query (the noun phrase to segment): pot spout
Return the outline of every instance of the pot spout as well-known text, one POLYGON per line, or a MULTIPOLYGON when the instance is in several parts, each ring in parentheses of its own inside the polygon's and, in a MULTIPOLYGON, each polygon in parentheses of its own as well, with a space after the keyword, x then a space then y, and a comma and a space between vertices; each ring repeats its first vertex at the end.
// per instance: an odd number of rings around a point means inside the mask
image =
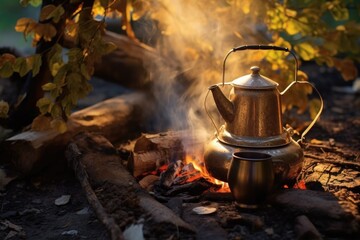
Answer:
POLYGON ((209 89, 212 92, 214 100, 216 104, 217 108, 219 112, 223 118, 227 123, 231 123, 234 119, 234 106, 232 102, 226 97, 220 89, 218 85, 215 84, 215 85, 210 86, 209 89))

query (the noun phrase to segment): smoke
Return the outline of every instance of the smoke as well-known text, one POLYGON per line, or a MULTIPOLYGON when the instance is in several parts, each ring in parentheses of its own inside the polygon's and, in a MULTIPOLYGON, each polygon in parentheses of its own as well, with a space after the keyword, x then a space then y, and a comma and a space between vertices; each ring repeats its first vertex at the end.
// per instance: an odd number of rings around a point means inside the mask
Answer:
MULTIPOLYGON (((161 68, 161 74, 156 76, 154 90, 154 94, 160 105, 159 123, 172 129, 184 129, 203 130, 203 138, 213 134, 215 130, 205 112, 204 102, 209 86, 222 81, 222 61, 227 52, 234 47, 245 44, 264 43, 266 38, 259 42, 262 36, 257 33, 256 13, 248 14, 250 5, 258 1, 217 1, 199 0, 195 1, 189 0, 152 0, 151 5, 150 17, 158 22, 158 27, 161 34, 155 47, 169 65, 165 66, 156 66, 161 68)), ((249 53, 242 53, 240 57, 230 57, 226 66, 226 81, 230 81, 236 77, 247 74, 252 63, 248 63, 249 53)), ((210 94, 206 104, 212 113, 216 115, 216 111, 210 94)), ((252 52, 252 60, 257 59, 252 52)))

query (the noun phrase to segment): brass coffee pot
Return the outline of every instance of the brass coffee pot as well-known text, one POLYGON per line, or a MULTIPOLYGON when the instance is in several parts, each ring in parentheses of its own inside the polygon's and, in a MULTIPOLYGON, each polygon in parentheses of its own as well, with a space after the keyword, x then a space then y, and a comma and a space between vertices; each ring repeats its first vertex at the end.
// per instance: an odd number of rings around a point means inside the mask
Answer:
MULTIPOLYGON (((297 81, 296 77, 298 69, 297 59, 294 53, 283 47, 262 45, 246 45, 231 49, 224 59, 223 66, 223 76, 222 83, 213 85, 209 87, 209 91, 211 91, 218 111, 225 122, 219 129, 209 113, 208 114, 216 129, 216 133, 214 138, 205 148, 205 153, 204 157, 207 170, 214 177, 223 181, 227 181, 227 174, 233 153, 241 151, 257 151, 271 155, 277 164, 274 163, 275 180, 279 183, 294 180, 301 170, 303 161, 303 152, 298 142, 294 141, 292 137, 294 131, 291 127, 283 128, 281 108, 281 96, 287 92, 294 84, 299 83, 308 84, 312 86, 319 95, 321 102, 321 107, 314 120, 301 135, 300 142, 304 139, 305 134, 310 130, 320 116, 323 106, 322 98, 319 93, 313 85, 306 81, 297 81), (289 52, 295 58, 295 78, 293 82, 286 87, 284 91, 280 92, 278 88, 278 83, 260 74, 260 68, 256 66, 251 67, 251 74, 240 77, 228 83, 225 82, 225 68, 226 60, 231 53, 243 50, 272 50, 289 52), (226 85, 232 86, 229 97, 228 99, 219 88, 226 85)), ((207 112, 205 100, 205 108, 207 112)))

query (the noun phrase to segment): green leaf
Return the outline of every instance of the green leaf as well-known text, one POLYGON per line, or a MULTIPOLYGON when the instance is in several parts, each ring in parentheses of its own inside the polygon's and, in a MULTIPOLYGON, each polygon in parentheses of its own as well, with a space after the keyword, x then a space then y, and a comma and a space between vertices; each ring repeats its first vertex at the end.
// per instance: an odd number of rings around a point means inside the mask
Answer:
POLYGON ((56 23, 61 19, 61 17, 65 12, 64 8, 60 5, 56 6, 51 4, 49 5, 47 5, 42 8, 40 14, 40 21, 46 21, 44 20, 52 19, 53 22, 56 23))
POLYGON ((81 74, 86 78, 84 79, 90 80, 91 78, 91 76, 85 64, 81 64, 81 74))
POLYGON ((339 3, 338 5, 334 5, 330 10, 330 12, 335 20, 337 21, 341 21, 349 19, 349 12, 347 8, 342 6, 341 7, 339 3))
POLYGON ((31 3, 29 4, 33 6, 33 7, 37 7, 41 5, 42 4, 42 0, 30 0, 27 2, 31 3))
POLYGON ((69 62, 79 62, 83 57, 83 53, 82 49, 78 48, 73 48, 69 49, 69 50, 67 54, 69 59, 69 62))
POLYGON ((44 113, 50 112, 53 105, 52 100, 46 97, 44 97, 38 100, 36 105, 39 109, 41 114, 46 114, 44 113))
POLYGON ((21 77, 25 76, 31 69, 32 67, 32 63, 27 58, 21 57, 19 58, 17 58, 13 67, 14 71, 18 72, 21 77))
POLYGON ((33 77, 37 75, 40 71, 40 68, 42 64, 42 58, 40 54, 36 54, 32 56, 33 58, 33 62, 32 71, 33 77))
POLYGON ((57 44, 55 44, 51 49, 49 52, 47 56, 48 56, 49 66, 52 76, 55 76, 59 70, 63 65, 62 53, 62 49, 61 45, 57 44))
POLYGON ((33 7, 37 7, 41 5, 42 1, 43 0, 20 0, 20 2, 21 6, 25 7, 29 5, 29 4, 33 6, 33 7))
POLYGON ((63 111, 61 107, 57 104, 56 104, 52 107, 51 112, 51 116, 54 118, 61 118, 62 116, 63 111))
POLYGON ((57 88, 57 85, 53 83, 47 83, 43 85, 42 88, 44 91, 50 91, 57 88))
POLYGON ((13 68, 13 64, 10 62, 8 61, 4 63, 3 64, 0 69, 0 77, 4 78, 8 78, 11 77, 14 71, 13 68))

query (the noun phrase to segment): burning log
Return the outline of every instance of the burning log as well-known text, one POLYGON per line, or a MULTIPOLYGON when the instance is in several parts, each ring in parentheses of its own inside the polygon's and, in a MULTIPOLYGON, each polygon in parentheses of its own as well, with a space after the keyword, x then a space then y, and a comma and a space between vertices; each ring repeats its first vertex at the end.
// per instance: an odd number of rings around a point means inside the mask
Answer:
POLYGON ((203 146, 203 142, 199 140, 197 133, 186 131, 170 131, 170 132, 155 134, 144 134, 135 141, 133 152, 128 162, 128 170, 136 177, 137 177, 146 172, 154 171, 161 166, 179 160, 184 160, 186 155, 193 155, 202 156, 203 146))
POLYGON ((51 165, 55 167, 64 166, 65 164, 63 160, 65 147, 72 136, 82 131, 86 131, 99 132, 111 141, 118 141, 130 138, 141 131, 141 123, 145 122, 148 117, 143 109, 145 101, 150 104, 148 99, 145 93, 135 93, 121 96, 103 101, 95 105, 76 112, 72 114, 68 121, 68 130, 64 133, 60 133, 54 130, 40 131, 34 131, 32 130, 23 132, 3 141, 0 146, 1 160, 11 165, 24 175, 32 174, 40 170, 45 166, 51 165))
MULTIPOLYGON (((80 166, 80 162, 83 166, 92 183, 101 183, 106 182, 117 186, 116 191, 125 191, 125 195, 132 188, 132 193, 135 193, 138 199, 138 206, 151 215, 154 220, 159 223, 169 223, 186 230, 194 231, 194 228, 174 214, 171 210, 167 208, 154 199, 137 183, 135 178, 124 168, 119 157, 116 153, 116 150, 108 140, 102 136, 87 133, 83 133, 74 137, 74 141, 70 144, 66 154, 68 160, 73 165, 80 166), (79 149, 80 155, 73 151, 74 147, 74 144, 79 149)), ((82 172, 77 170, 76 175, 80 178, 82 172)), ((87 191, 87 187, 83 190, 87 191)))

